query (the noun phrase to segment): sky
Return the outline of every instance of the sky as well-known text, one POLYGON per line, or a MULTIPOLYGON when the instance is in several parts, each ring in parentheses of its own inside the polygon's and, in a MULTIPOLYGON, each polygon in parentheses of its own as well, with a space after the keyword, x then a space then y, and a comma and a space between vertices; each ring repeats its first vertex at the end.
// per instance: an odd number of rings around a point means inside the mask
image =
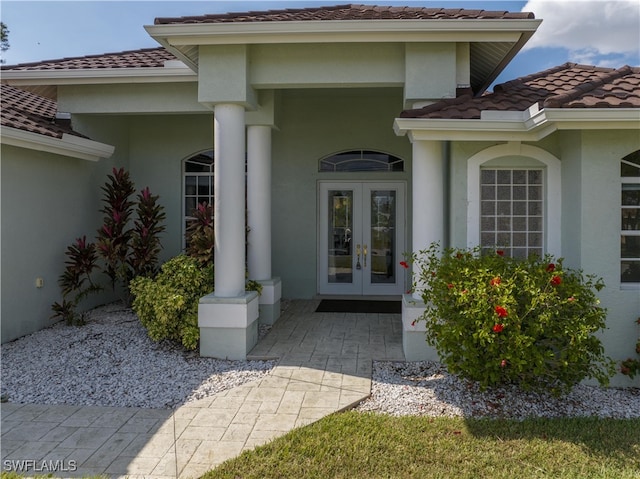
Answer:
POLYGON ((0 0, 0 19, 8 26, 10 49, 1 55, 7 65, 68 57, 107 53, 159 46, 146 32, 142 26, 152 24, 155 17, 166 17, 287 8, 295 8, 349 3, 520 11, 530 11, 543 22, 534 36, 497 79, 496 84, 568 62, 618 68, 624 65, 640 66, 640 0, 586 0, 466 1, 449 0, 433 1, 337 0, 311 1, 307 0, 201 1, 150 0, 142 1, 58 1, 0 0))

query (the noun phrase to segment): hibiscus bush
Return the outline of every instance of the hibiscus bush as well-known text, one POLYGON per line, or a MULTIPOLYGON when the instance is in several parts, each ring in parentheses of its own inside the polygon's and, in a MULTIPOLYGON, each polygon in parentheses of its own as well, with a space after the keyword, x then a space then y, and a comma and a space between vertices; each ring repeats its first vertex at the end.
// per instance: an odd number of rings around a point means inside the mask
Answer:
POLYGON ((437 244, 415 255, 411 258, 418 272, 417 284, 427 308, 422 318, 426 323, 427 342, 435 347, 450 372, 478 382, 483 387, 512 383, 526 390, 545 390, 557 394, 565 393, 584 378, 595 378, 604 386, 615 371, 615 363, 604 355, 603 346, 595 334, 605 327, 606 310, 600 307, 596 292, 605 287, 602 280, 575 270, 564 268, 561 259, 533 256, 525 260, 506 257, 501 249, 491 254, 481 253, 480 249, 448 249, 442 252, 437 244))
MULTIPOLYGON (((621 362, 620 369, 621 373, 628 376, 632 379, 637 375, 640 374, 640 338, 638 338, 636 342, 635 348, 638 358, 628 358, 621 362)), ((640 325, 640 317, 636 321, 637 324, 640 325)))

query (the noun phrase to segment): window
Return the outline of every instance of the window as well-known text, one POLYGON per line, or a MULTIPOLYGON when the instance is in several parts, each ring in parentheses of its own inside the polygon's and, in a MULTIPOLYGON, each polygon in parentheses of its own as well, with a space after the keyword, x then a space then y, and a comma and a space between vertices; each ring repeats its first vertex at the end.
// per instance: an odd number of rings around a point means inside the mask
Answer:
POLYGON ((386 153, 362 150, 356 150, 335 154, 320 160, 319 165, 319 172, 404 172, 404 161, 401 159, 386 153))
POLYGON ((212 149, 193 156, 185 160, 183 166, 184 177, 183 216, 183 239, 188 223, 194 219, 192 215, 198 204, 206 203, 213 206, 214 196, 213 184, 214 166, 214 153, 212 149))
POLYGON ((479 245, 488 249, 498 246, 515 257, 525 257, 530 254, 550 254, 557 257, 562 256, 562 197, 561 190, 562 178, 561 163, 559 159, 540 147, 512 142, 482 149, 467 160, 467 195, 466 199, 467 215, 466 230, 468 247, 473 248, 479 245))
POLYGON ((621 274, 621 283, 640 283, 640 150, 624 157, 621 161, 621 274))
POLYGON ((543 169, 482 169, 480 176, 480 243, 483 251, 494 250, 497 246, 504 251, 506 255, 518 258, 525 258, 533 254, 542 256, 544 249, 544 214, 543 169))

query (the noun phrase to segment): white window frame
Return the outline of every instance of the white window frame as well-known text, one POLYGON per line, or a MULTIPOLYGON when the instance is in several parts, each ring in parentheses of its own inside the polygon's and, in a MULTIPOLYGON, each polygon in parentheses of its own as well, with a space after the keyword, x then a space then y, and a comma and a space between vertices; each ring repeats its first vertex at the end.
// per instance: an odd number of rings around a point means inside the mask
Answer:
MULTIPOLYGON (((214 175, 213 162, 209 172, 186 172, 186 164, 194 158, 202 154, 212 152, 212 149, 206 149, 190 155, 182 160, 182 192, 181 196, 182 238, 182 248, 186 248, 186 226, 188 221, 195 219, 186 213, 187 194, 186 189, 186 180, 187 176, 193 176, 197 177, 202 176, 210 176, 210 191, 208 196, 212 201, 215 195, 214 188, 214 175)), ((215 153, 213 153, 212 159, 215 159, 215 153)), ((196 198, 198 197, 196 183, 196 198)))
POLYGON ((481 217, 480 173, 483 165, 494 169, 493 165, 487 165, 490 161, 506 157, 521 157, 522 161, 514 160, 512 164, 506 165, 502 164, 499 168, 510 169, 521 169, 530 167, 526 159, 532 159, 543 164, 543 201, 544 205, 543 222, 543 252, 558 257, 562 255, 561 240, 561 214, 562 208, 561 181, 561 163, 559 159, 541 148, 516 142, 510 142, 490 147, 475 154, 467 161, 467 247, 472 248, 480 245, 481 217))
MULTIPOLYGON (((620 237, 622 240, 622 236, 640 236, 640 227, 632 230, 624 230, 622 226, 622 211, 627 208, 633 208, 636 206, 626 206, 622 205, 622 192, 624 184, 629 184, 640 185, 640 166, 634 163, 623 161, 629 155, 627 155, 621 159, 621 163, 625 163, 634 167, 638 168, 638 176, 626 177, 620 176, 620 205, 621 209, 620 220, 620 237)), ((621 268, 618 274, 618 278, 622 289, 636 289, 640 287, 640 282, 623 282, 621 277, 622 273, 621 268)), ((637 261, 637 258, 626 258, 622 257, 622 252, 620 249, 620 255, 619 266, 621 267, 623 261, 637 261)))

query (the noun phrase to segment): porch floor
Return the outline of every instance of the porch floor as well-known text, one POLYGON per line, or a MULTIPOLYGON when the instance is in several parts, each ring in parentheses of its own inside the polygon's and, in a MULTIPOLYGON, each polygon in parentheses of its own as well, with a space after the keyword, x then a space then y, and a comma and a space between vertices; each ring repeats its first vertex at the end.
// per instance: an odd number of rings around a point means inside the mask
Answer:
POLYGON ((182 406, 174 410, 154 410, 138 408, 55 406, 5 403, 1 404, 2 460, 18 467, 21 461, 31 461, 31 476, 34 466, 52 466, 56 460, 63 470, 40 469, 39 473, 70 477, 93 475, 166 478, 197 477, 226 460, 286 433, 292 429, 312 423, 331 413, 352 407, 371 394, 372 360, 403 360, 401 317, 395 314, 321 313, 314 312, 320 300, 290 301, 268 335, 251 351, 249 359, 279 358, 278 365, 264 378, 182 406))

